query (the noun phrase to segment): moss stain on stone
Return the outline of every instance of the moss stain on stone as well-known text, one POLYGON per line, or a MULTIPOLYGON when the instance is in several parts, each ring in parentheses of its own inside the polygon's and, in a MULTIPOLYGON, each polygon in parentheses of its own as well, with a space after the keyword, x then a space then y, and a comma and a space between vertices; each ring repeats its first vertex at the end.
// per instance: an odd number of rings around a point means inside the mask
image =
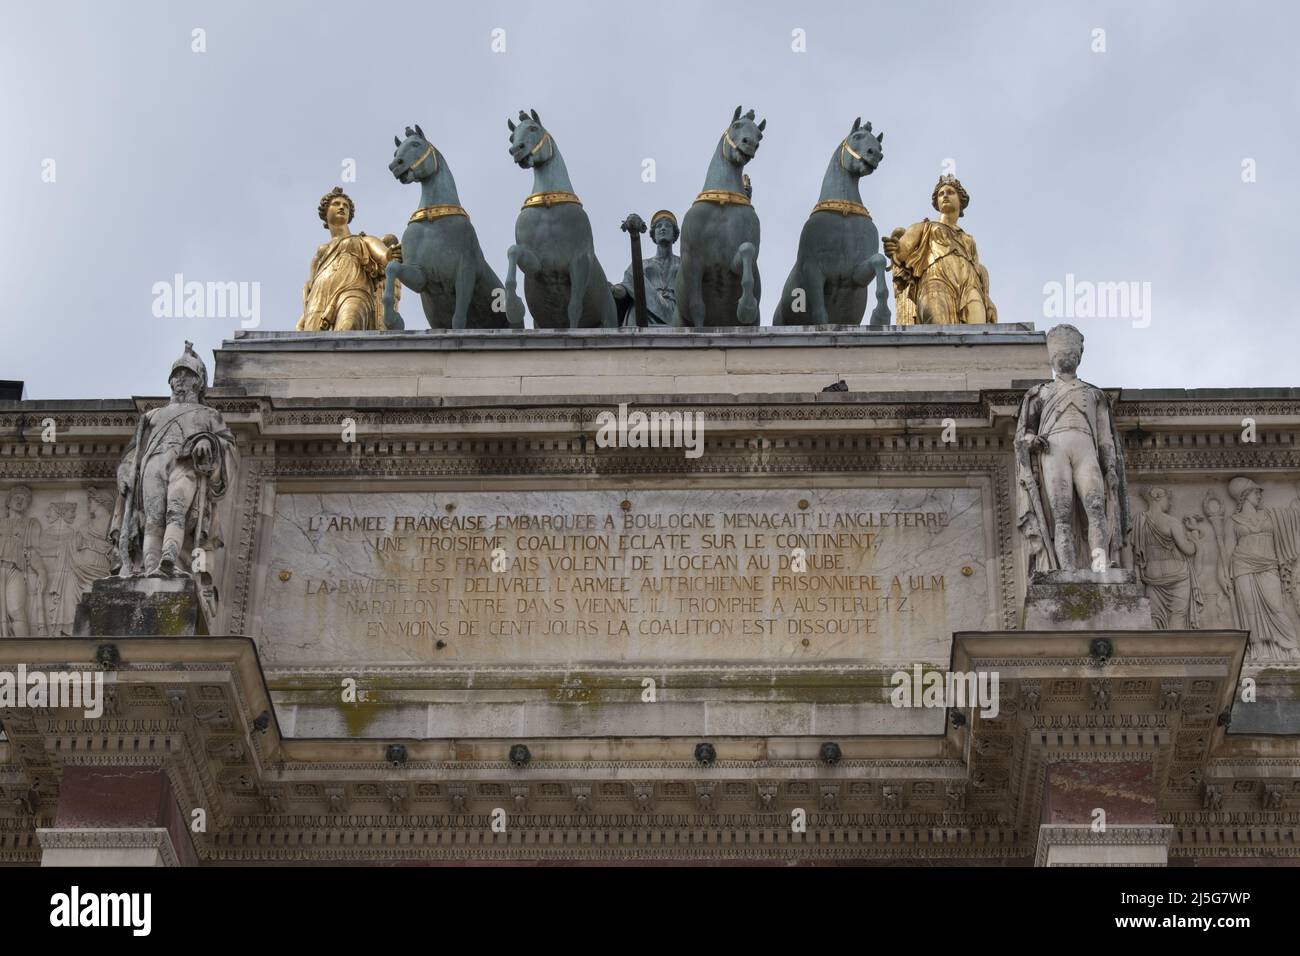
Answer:
POLYGON ((339 702, 338 707, 350 737, 364 737, 370 726, 392 705, 374 697, 373 691, 366 691, 366 700, 353 703, 339 702))
POLYGON ((1059 587, 1058 616, 1062 619, 1084 621, 1100 613, 1102 606, 1101 595, 1095 588, 1080 584, 1071 584, 1059 587))
MULTIPOLYGON (((875 670, 866 673, 834 670, 820 673, 778 673, 757 669, 743 672, 664 675, 649 670, 642 676, 632 677, 585 671, 573 671, 526 675, 484 675, 469 671, 435 677, 367 677, 357 689, 369 698, 363 703, 349 704, 341 702, 341 679, 316 677, 278 677, 267 684, 280 702, 341 709, 353 733, 370 725, 383 710, 401 703, 396 697, 408 694, 412 703, 426 701, 429 693, 477 691, 513 692, 520 703, 541 699, 554 704, 594 707, 615 703, 636 703, 642 700, 644 676, 654 679, 657 701, 697 702, 716 698, 717 691, 724 688, 739 699, 780 703, 829 704, 843 705, 888 703, 894 684, 891 671, 875 670)), ((925 664, 921 675, 944 671, 939 665, 925 664)))

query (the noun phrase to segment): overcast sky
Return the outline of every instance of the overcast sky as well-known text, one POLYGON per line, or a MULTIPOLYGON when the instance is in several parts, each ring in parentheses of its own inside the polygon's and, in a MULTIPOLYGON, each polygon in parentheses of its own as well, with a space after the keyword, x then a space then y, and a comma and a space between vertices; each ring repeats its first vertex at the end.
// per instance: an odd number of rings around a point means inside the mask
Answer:
MULTIPOLYGON (((311 256, 326 236, 315 211, 320 195, 340 183, 358 203, 354 231, 400 233, 419 196, 388 173, 393 134, 418 121, 446 156, 491 266, 503 277, 515 218, 532 178, 508 160, 506 118, 534 107, 556 139, 594 227, 599 260, 615 282, 628 264, 624 214, 686 209, 701 185, 713 147, 738 102, 769 121, 751 172, 762 227, 763 323, 768 324, 830 154, 859 114, 885 133, 884 162, 861 190, 881 233, 931 215, 929 193, 948 159, 973 198, 962 224, 977 240, 1001 319, 1046 326, 1044 284, 1068 281, 1150 283, 1150 318, 1072 318, 1089 340, 1081 374, 1102 386, 1278 386, 1298 384, 1296 158, 1300 145, 1300 93, 1294 45, 1300 14, 1293 3, 853 2, 609 2, 311 3, 53 2, 7 3, 0 38, 0 98, 7 148, 0 151, 0 191, 8 227, 0 235, 0 377, 26 380, 28 398, 98 398, 164 394, 167 370, 188 337, 207 360, 239 320, 154 318, 154 284, 182 273, 186 280, 259 283, 261 329, 293 329, 311 256), (655 159, 657 181, 642 182, 643 159, 655 159), (356 182, 340 180, 346 160, 356 160, 356 182), (505 30, 505 52, 492 51, 495 28, 505 30), (791 50, 801 29, 807 52, 791 50), (199 28, 207 50, 193 52, 199 28)), ((425 326, 414 296, 403 303, 409 329, 425 326)))

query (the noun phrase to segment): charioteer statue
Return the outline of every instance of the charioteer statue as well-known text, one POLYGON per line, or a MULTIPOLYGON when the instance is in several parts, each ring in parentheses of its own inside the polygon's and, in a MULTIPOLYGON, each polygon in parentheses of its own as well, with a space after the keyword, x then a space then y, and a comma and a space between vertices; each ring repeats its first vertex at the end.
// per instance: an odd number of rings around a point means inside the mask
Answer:
POLYGON ((638 299, 637 271, 640 244, 639 235, 645 228, 643 221, 633 212, 622 225, 632 239, 633 261, 626 270, 623 282, 611 287, 618 306, 620 325, 643 325, 638 304, 644 303, 644 324, 651 326, 673 326, 678 324, 676 310, 676 282, 681 260, 672 250, 681 232, 676 217, 671 211, 661 209, 653 214, 649 228, 650 236, 656 245, 655 255, 640 261, 641 280, 644 287, 644 299, 638 299))
POLYGON ((224 493, 236 465, 235 439, 219 413, 205 402, 207 383, 206 367, 187 341, 183 355, 173 364, 169 378, 171 402, 141 415, 128 458, 127 474, 120 475, 120 501, 110 529, 110 540, 117 548, 120 577, 172 577, 180 570, 203 570, 191 567, 191 552, 204 547, 212 536, 212 517, 217 502, 224 493))

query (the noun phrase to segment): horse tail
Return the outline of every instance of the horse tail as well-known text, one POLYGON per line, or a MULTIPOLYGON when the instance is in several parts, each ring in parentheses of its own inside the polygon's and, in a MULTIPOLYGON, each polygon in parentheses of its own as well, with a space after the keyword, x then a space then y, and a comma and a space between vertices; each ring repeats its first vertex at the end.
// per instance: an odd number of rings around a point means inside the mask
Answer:
POLYGON ((869 324, 873 327, 884 327, 889 325, 890 316, 888 299, 889 295, 888 284, 886 280, 887 260, 883 253, 876 252, 866 260, 874 268, 875 290, 877 304, 870 317, 869 324))

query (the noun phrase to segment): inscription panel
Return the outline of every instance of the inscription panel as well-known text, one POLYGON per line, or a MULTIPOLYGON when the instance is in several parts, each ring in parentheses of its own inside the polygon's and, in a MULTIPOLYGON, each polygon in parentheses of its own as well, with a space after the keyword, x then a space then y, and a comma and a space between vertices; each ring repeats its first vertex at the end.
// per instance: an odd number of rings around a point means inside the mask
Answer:
POLYGON ((268 665, 697 660, 762 661, 834 660, 947 663, 953 631, 996 627, 981 489, 964 487, 785 490, 662 489, 330 494, 280 493, 276 499, 266 576, 261 650, 268 665))

